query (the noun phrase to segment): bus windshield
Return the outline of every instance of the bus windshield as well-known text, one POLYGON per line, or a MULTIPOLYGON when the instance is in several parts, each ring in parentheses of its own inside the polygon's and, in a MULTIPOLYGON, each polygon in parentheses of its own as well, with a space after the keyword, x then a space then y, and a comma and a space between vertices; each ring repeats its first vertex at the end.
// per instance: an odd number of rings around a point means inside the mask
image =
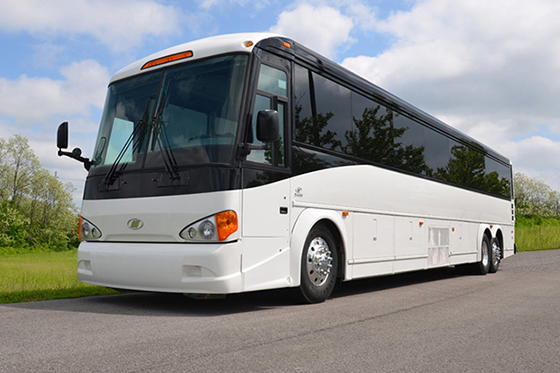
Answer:
POLYGON ((122 172, 143 169, 177 168, 208 163, 229 163, 233 154, 248 58, 246 55, 229 55, 176 66, 139 76, 112 84, 109 88, 91 169, 92 173, 122 172))

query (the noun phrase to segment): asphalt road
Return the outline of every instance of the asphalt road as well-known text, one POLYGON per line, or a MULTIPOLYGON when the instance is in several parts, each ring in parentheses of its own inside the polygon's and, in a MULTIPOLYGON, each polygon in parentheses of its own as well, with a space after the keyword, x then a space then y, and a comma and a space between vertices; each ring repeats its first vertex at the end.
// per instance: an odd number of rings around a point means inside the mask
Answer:
POLYGON ((231 296, 225 299, 198 301, 175 295, 139 293, 66 300, 0 305, 0 372, 204 372, 209 371, 250 372, 560 372, 560 250, 518 254, 502 262, 499 272, 485 276, 458 276, 453 269, 444 269, 344 283, 326 303, 315 305, 296 305, 286 291, 263 292, 231 296))

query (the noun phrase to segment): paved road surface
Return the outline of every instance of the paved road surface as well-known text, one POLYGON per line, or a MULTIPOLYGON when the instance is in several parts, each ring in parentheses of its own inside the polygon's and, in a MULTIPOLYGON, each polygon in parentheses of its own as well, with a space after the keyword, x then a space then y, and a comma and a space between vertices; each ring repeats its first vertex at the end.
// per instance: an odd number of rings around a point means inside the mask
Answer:
POLYGON ((179 295, 145 294, 141 293, 6 305, 0 307, 0 372, 203 372, 207 371, 258 372, 560 372, 560 250, 530 253, 521 253, 504 261, 498 273, 485 276, 457 276, 452 268, 344 283, 327 303, 316 305, 294 305, 286 291, 265 292, 239 295, 219 300, 196 301, 179 295))

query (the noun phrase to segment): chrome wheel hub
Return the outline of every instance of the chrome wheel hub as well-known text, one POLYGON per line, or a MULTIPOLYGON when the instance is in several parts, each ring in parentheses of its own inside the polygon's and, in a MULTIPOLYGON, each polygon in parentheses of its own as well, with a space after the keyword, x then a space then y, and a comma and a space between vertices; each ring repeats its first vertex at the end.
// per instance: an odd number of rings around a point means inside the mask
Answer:
POLYGON ((499 262, 501 259, 501 250, 497 243, 493 241, 492 246, 492 258, 494 266, 496 266, 499 262))
POLYGON ((307 251, 307 273, 312 284, 319 286, 323 285, 328 279, 332 266, 332 254, 326 241, 320 237, 312 239, 307 251))
POLYGON ((487 266, 489 263, 489 250, 488 246, 486 242, 483 242, 482 249, 482 264, 483 266, 487 266))

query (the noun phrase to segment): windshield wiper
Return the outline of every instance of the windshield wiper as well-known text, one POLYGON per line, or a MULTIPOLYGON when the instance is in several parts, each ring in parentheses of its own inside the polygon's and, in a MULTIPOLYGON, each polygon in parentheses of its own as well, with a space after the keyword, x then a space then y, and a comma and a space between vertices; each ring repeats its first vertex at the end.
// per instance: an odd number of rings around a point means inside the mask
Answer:
POLYGON ((175 181, 180 179, 180 175, 177 171, 177 166, 178 164, 174 155, 172 149, 167 133, 166 128, 162 121, 160 121, 161 114, 164 106, 166 97, 164 92, 162 96, 156 115, 153 117, 151 125, 153 138, 152 139, 151 151, 154 151, 156 144, 159 146, 166 170, 166 171, 169 176, 170 180, 175 181))
MULTIPOLYGON (((134 140, 137 135, 143 130, 145 136, 145 129, 147 121, 149 114, 149 109, 152 98, 150 97, 146 106, 146 108, 143 116, 136 124, 133 131, 130 135, 111 166, 105 177, 104 184, 107 189, 114 183, 117 178, 116 176, 116 172, 119 165, 131 144, 134 140)), ((138 150, 140 146, 142 146, 144 136, 140 136, 140 137, 133 148, 133 153, 138 150)), ((124 163, 119 170, 122 172, 126 167, 127 163, 124 163)))

